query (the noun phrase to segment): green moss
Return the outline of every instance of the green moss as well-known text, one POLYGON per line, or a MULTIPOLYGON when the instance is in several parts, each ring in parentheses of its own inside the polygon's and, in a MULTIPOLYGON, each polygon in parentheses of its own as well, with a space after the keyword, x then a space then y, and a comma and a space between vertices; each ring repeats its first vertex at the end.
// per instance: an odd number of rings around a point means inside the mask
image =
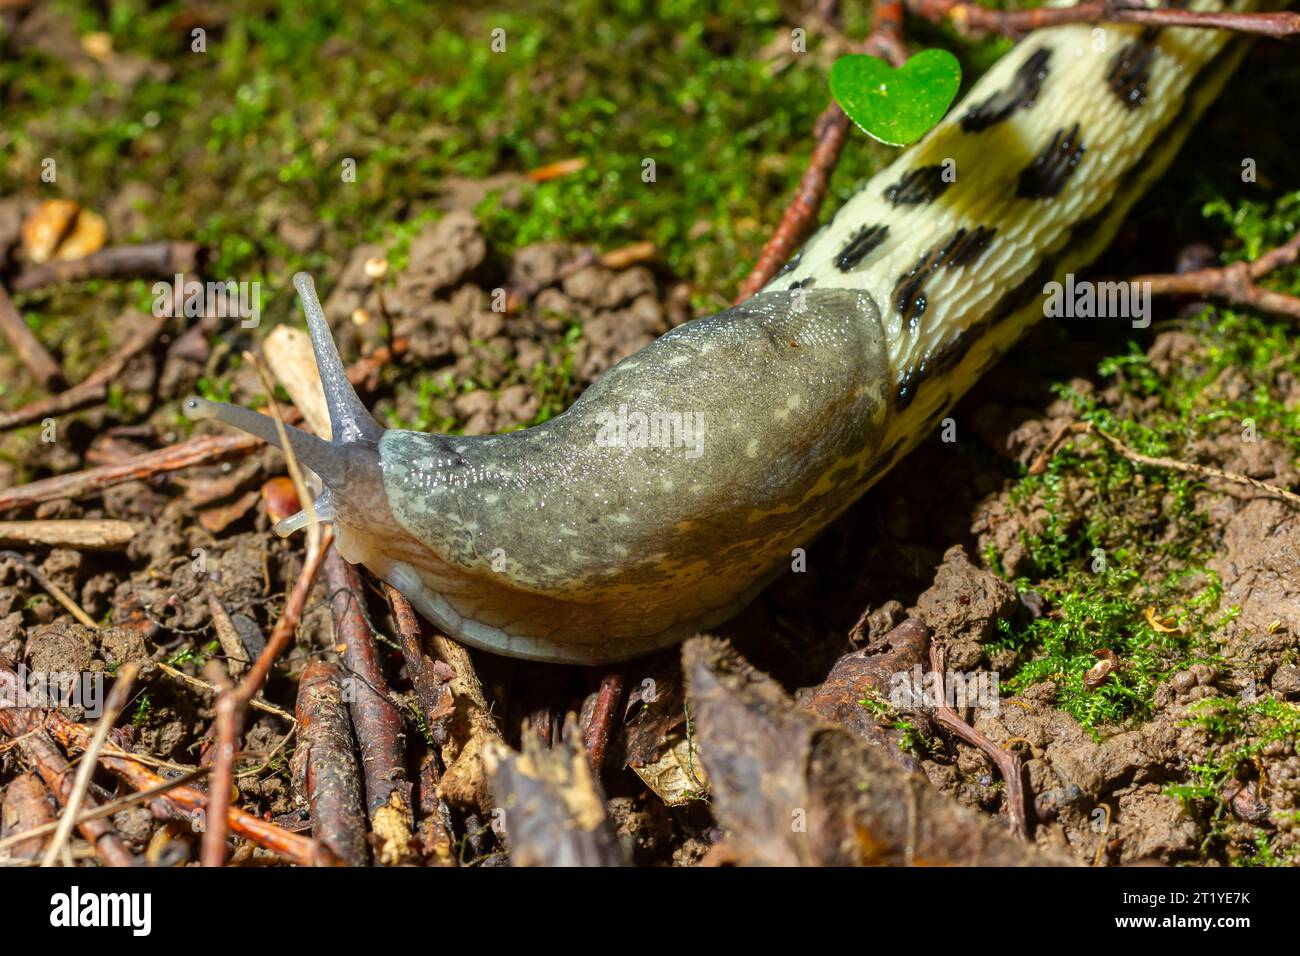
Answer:
POLYGON ((128 722, 136 728, 147 726, 153 712, 152 692, 147 689, 141 692, 128 722))
MULTIPOLYGON (((1022 628, 1004 624, 997 649, 1014 649, 1029 657, 1003 685, 1014 694, 1038 682, 1050 680, 1057 684, 1057 705, 1095 734, 1108 727, 1149 716, 1153 689, 1174 671, 1214 654, 1207 637, 1222 620, 1216 613, 1221 590, 1215 577, 1202 570, 1174 576, 1154 587, 1143 586, 1139 572, 1132 568, 1112 567, 1089 578, 1085 572, 1072 572, 1059 579, 1038 581, 1035 588, 1051 602, 1051 612, 1022 628), (1119 663, 1095 686, 1088 686, 1085 679, 1101 659, 1096 652, 1113 652, 1119 663), (1154 626, 1145 609, 1154 608, 1152 618, 1169 631, 1154 626)), ((1029 587, 1024 578, 1017 585, 1029 587)))
MULTIPOLYGON (((1227 810, 1223 797, 1225 786, 1234 780, 1253 777, 1259 780, 1264 774, 1261 756, 1269 745, 1275 742, 1293 742, 1300 738, 1300 710, 1284 701, 1271 697, 1248 698, 1211 697, 1192 704, 1192 715, 1184 724, 1201 727, 1210 739, 1212 754, 1208 761, 1190 766, 1188 782, 1167 786, 1166 793, 1208 813, 1210 817, 1210 835, 1207 842, 1227 840, 1227 810)), ((1294 851, 1280 855, 1273 846, 1277 831, 1257 829, 1252 841, 1233 859, 1237 865, 1294 865, 1294 851)))
MULTIPOLYGON (((1081 446, 1066 442, 1039 476, 1021 475, 1009 498, 1023 520, 1020 543, 1026 556, 1017 585, 1047 597, 1050 613, 1026 626, 1004 625, 998 648, 1018 651, 1020 662, 1004 684, 1014 693, 1041 680, 1054 679, 1060 689, 1058 704, 1092 731, 1149 715, 1153 690, 1175 670, 1216 657, 1215 635, 1238 609, 1220 606, 1220 581, 1205 565, 1213 553, 1209 521, 1197 502, 1202 485, 1196 477, 1167 469, 1136 465, 1094 439, 1081 446), (1120 664, 1096 689, 1082 683, 1103 649, 1115 652, 1120 664), (1147 619, 1146 608, 1174 631, 1160 631, 1147 619)), ((1198 442, 1217 439, 1228 449, 1237 441, 1266 440, 1280 443, 1300 457, 1300 409, 1288 403, 1288 382, 1300 377, 1300 355, 1294 350, 1292 325, 1241 311, 1209 309, 1183 326, 1195 340, 1182 356, 1157 368, 1138 344, 1101 362, 1097 372, 1113 386, 1109 391, 1084 394, 1059 384, 1055 392, 1073 406, 1076 416, 1147 455, 1199 461, 1198 442)), ((1282 196, 1268 209, 1254 202, 1210 202, 1203 211, 1208 220, 1230 227, 1228 259, 1255 256, 1295 232, 1300 192, 1282 196)), ((1300 273, 1283 269, 1272 280, 1276 288, 1300 292, 1300 273)), ((990 566, 1002 571, 1001 557, 993 548, 984 555, 990 566)))
MULTIPOLYGON (((1103 448, 1087 454, 1068 446, 1051 459, 1044 475, 1023 477, 1010 495, 1011 505, 1041 517, 1036 531, 1021 530, 1021 543, 1027 558, 1017 587, 1036 590, 1046 599, 1051 611, 1025 626, 1003 622, 995 650, 1014 650, 1023 663, 1009 675, 1004 686, 1014 694, 1039 681, 1052 680, 1058 685, 1057 704, 1091 731, 1149 715, 1153 690, 1171 671, 1184 667, 1197 655, 1210 654, 1209 634, 1223 623, 1227 612, 1219 612, 1220 586, 1217 577, 1203 566, 1209 555, 1205 516, 1194 506, 1193 481, 1176 473, 1137 466, 1103 448), (1085 678, 1100 659, 1097 652, 1114 652, 1118 666, 1095 687, 1085 686, 1085 678)), ((1158 429, 1120 418, 1091 399, 1062 387, 1057 391, 1077 405, 1080 416, 1150 454, 1167 454, 1170 444, 1158 429)))
POLYGON ((873 692, 859 701, 859 705, 870 713, 885 726, 901 732, 898 742, 899 750, 920 754, 929 753, 931 741, 913 722, 905 717, 887 700, 882 695, 873 692))

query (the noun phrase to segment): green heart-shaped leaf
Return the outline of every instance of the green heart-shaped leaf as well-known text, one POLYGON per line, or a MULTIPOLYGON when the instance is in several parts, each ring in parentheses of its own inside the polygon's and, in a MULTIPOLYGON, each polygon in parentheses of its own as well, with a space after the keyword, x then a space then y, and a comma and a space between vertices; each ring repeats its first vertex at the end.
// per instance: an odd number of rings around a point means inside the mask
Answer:
POLYGON ((833 96, 850 119, 865 132, 887 145, 904 146, 917 141, 943 117, 958 91, 962 70, 956 57, 945 49, 926 49, 910 57, 902 67, 895 69, 883 60, 863 54, 846 55, 837 60, 832 67, 829 84, 833 96))

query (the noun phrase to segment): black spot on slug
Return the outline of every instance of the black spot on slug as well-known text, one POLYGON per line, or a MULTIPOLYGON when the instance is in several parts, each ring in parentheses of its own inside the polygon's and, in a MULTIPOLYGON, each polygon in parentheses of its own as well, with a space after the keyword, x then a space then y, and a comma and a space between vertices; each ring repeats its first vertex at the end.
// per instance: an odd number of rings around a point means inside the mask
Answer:
POLYGON ((838 487, 852 481, 856 481, 859 473, 859 468, 856 463, 846 462, 831 471, 828 477, 833 487, 838 487))
POLYGON ((930 416, 923 431, 927 432, 931 432, 942 422, 950 408, 955 397, 950 393, 945 396, 944 401, 930 416))
POLYGON ((965 357, 974 343, 984 331, 980 326, 969 326, 934 352, 925 364, 929 374, 943 374, 957 367, 965 357))
POLYGON ((946 261, 942 264, 950 268, 956 268, 974 263, 985 251, 996 232, 995 228, 980 225, 968 233, 965 229, 958 230, 948 247, 946 261))
MULTIPOLYGON (((894 394, 894 407, 900 412, 913 402, 923 381, 959 365, 975 343, 1018 314, 1041 304, 1044 286, 1055 277, 1071 257, 1088 258, 1084 253, 1113 231, 1114 210, 1125 206, 1115 197, 1095 213, 1075 223, 1058 253, 1040 262, 1030 275, 1001 297, 983 320, 974 324, 931 354, 923 363, 905 370, 894 394)), ((924 281, 939 268, 977 259, 992 236, 992 229, 978 241, 961 230, 940 247, 927 253, 895 286, 892 302, 901 315, 916 324, 925 307, 924 281)), ((1236 60, 1239 37, 1229 42, 1193 79, 1174 118, 1161 129, 1144 155, 1129 168, 1140 171, 1160 162, 1161 155, 1177 144, 1185 128, 1198 111, 1202 87, 1209 86, 1236 60)), ((1071 174, 1085 148, 1078 141, 1079 127, 1059 131, 1041 155, 1021 175, 1020 188, 1034 197, 1057 195, 1071 174)), ((1131 109, 1137 109, 1145 99, 1157 32, 1149 31, 1113 57, 1107 79, 1113 92, 1131 109)), ((998 108, 1006 90, 972 110, 961 122, 965 130, 972 133, 1004 119, 1017 108, 1014 104, 1001 115, 998 108)), ((990 349, 977 373, 982 376, 1002 359, 1006 346, 990 349)), ((877 467, 888 464, 889 457, 877 460, 877 467)), ((1017 77, 1026 76, 1027 60, 1017 77)), ((1182 5, 1185 0, 1170 0, 1169 5, 1182 5)))
POLYGON ((860 265, 863 259, 883 242, 889 233, 888 225, 872 225, 859 228, 835 259, 835 265, 842 272, 848 272, 860 265))
MULTIPOLYGON (((1078 256, 1083 248, 1095 246, 1111 229, 1114 210, 1125 206, 1115 197, 1094 214, 1075 223, 1058 253, 1043 260, 1026 278, 1002 296, 982 320, 936 350, 926 362, 906 369, 893 397, 896 410, 905 410, 914 400, 924 380, 959 364, 976 341, 992 333, 998 326, 1037 303, 1041 307, 1044 285, 1056 277, 1069 257, 1078 256)), ((971 241, 964 256, 961 252, 966 231, 961 229, 941 247, 924 255, 912 270, 897 280, 892 302, 902 315, 918 320, 925 307, 924 280, 939 268, 950 264, 956 250, 959 261, 969 255, 973 262, 987 245, 993 230, 979 244, 971 241), (912 314, 904 306, 920 304, 912 314)), ((1244 41, 1239 38, 1229 42, 1197 75, 1186 92, 1181 107, 1132 168, 1141 170, 1159 161, 1159 155, 1179 139, 1182 130, 1196 114, 1202 86, 1209 86, 1236 58, 1235 45, 1244 41)), ((977 374, 983 376, 1004 357, 1004 348, 990 349, 977 374)), ((1078 131, 1072 130, 1054 139, 1058 149, 1067 154, 1060 140, 1074 141, 1078 131)), ((878 459, 873 469, 887 466, 889 457, 878 459)), ((1070 166, 1062 170, 1068 178, 1070 166)))
POLYGON ((789 285, 790 290, 801 289, 811 289, 815 284, 815 278, 810 276, 789 285))
POLYGON ((926 253, 910 271, 899 277, 894 288, 892 299, 896 311, 910 324, 915 324, 925 311, 928 301, 923 287, 928 278, 939 268, 957 268, 972 264, 982 255, 997 230, 989 227, 979 226, 972 230, 960 228, 944 243, 926 253))
POLYGON ((1004 121, 1018 109, 1028 109, 1033 107, 1049 72, 1048 65, 1052 51, 1040 47, 1030 55, 1017 71, 1010 85, 972 108, 961 120, 962 129, 969 133, 978 132, 1004 121))
POLYGON ((1077 166, 1085 150, 1080 138, 1080 125, 1076 123, 1069 129, 1058 129, 1050 141, 1028 166, 1020 174, 1017 192, 1018 198, 1039 199, 1053 197, 1059 194, 1077 166))
POLYGON ((1066 246, 1068 248, 1075 248, 1087 244, 1098 231, 1114 213, 1111 202, 1107 202, 1100 211, 1084 219, 1080 220, 1071 228, 1066 246))
POLYGON ((788 261, 783 265, 776 275, 777 278, 788 273, 797 267, 802 258, 803 250, 801 249, 788 261))
POLYGON ((1125 44, 1112 58, 1106 76, 1107 86, 1127 109, 1136 109, 1146 102, 1146 92, 1157 47, 1154 43, 1159 31, 1148 28, 1136 39, 1125 44))
POLYGON ((946 176, 946 167, 942 163, 918 168, 907 171, 896 184, 887 188, 883 194, 894 206, 928 204, 942 194, 953 183, 946 176))
POLYGON ((909 367, 904 374, 903 378, 896 390, 894 401, 894 407, 897 412, 901 412, 910 406, 916 395, 916 389, 920 383, 917 370, 913 367, 909 367))
POLYGON ((925 279, 928 277, 930 269, 926 268, 920 273, 916 269, 900 278, 894 289, 893 300, 895 309, 906 322, 913 323, 919 320, 927 305, 927 299, 922 290, 925 279))
POLYGON ((1005 352, 1000 349, 994 349, 986 358, 977 372, 977 377, 982 377, 995 367, 1001 360, 1005 352))
POLYGON ((907 368, 895 394, 895 410, 901 411, 907 408, 915 398, 921 384, 933 375, 941 375, 954 369, 965 357, 974 343, 988 330, 989 323, 977 323, 963 330, 922 360, 921 364, 907 368))

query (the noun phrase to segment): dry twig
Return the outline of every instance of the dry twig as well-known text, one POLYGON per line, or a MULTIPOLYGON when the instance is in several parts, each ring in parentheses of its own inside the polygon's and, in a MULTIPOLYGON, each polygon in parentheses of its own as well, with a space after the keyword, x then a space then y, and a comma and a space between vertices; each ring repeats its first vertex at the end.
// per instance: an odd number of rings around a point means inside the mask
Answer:
POLYGON ((64 803, 64 809, 54 836, 48 846, 41 862, 42 867, 51 866, 64 848, 78 817, 81 806, 87 795, 98 757, 118 716, 125 705, 139 671, 137 664, 127 662, 117 670, 114 687, 108 697, 99 720, 82 756, 76 777, 64 803))
POLYGON ((1258 280, 1279 268, 1293 264, 1300 258, 1300 232, 1292 239, 1251 262, 1238 262, 1222 267, 1210 268, 1174 274, 1156 274, 1136 276, 1129 282, 1149 284, 1152 294, 1199 296, 1300 320, 1300 297, 1270 290, 1257 285, 1258 280))
MULTIPOLYGON (((68 763, 41 724, 40 712, 28 708, 0 707, 0 731, 13 738, 48 788, 63 805, 67 804, 74 787, 68 763)), ((101 819, 83 821, 77 824, 79 832, 89 841, 107 866, 132 866, 135 859, 109 822, 101 819)), ((0 667, 0 681, 17 693, 18 675, 6 667, 0 667)), ((93 796, 86 794, 81 800, 88 806, 98 806, 93 796)), ((90 732, 84 738, 89 741, 90 732)))
MULTIPOLYGON (((331 864, 335 862, 330 852, 312 840, 299 836, 232 806, 227 806, 223 822, 230 832, 274 852, 299 865, 331 864)), ((167 780, 147 769, 140 763, 141 757, 122 750, 109 743, 99 758, 100 763, 137 790, 144 791, 153 788, 166 788, 161 797, 185 818, 192 821, 209 806, 209 795, 200 790, 167 780)), ((56 711, 47 717, 46 729, 65 746, 71 748, 84 748, 92 731, 84 725, 73 722, 56 711)))
POLYGON ((323 661, 314 661, 307 666, 300 680, 296 712, 300 729, 300 740, 292 761, 295 788, 305 798, 310 809, 313 837, 327 847, 344 862, 352 866, 365 866, 369 861, 366 832, 362 781, 353 745, 353 728, 344 699, 343 671, 338 665, 323 661))
POLYGON ((5 289, 0 285, 0 331, 38 384, 47 389, 56 386, 62 379, 61 368, 26 324, 5 289))
POLYGON ((92 629, 98 629, 98 625, 72 598, 22 555, 15 551, 0 551, 0 559, 9 559, 20 565, 24 570, 29 575, 80 623, 92 629))
POLYGON ((1208 478, 1223 480, 1250 487, 1296 506, 1300 506, 1300 494, 1244 475, 1225 471, 1214 467, 1171 458, 1145 455, 1113 436, 1097 428, 1090 422, 1071 422, 1061 427, 1031 464, 1027 472, 1032 475, 1041 475, 1046 471, 1048 464, 1060 445, 1068 436, 1084 434, 1093 435, 1100 438, 1121 456, 1138 464, 1175 470, 1208 478))
POLYGON ((590 719, 583 732, 583 746, 597 782, 600 781, 613 722, 624 687, 624 669, 620 666, 606 672, 602 677, 590 719))
POLYGON ((198 465, 208 464, 239 453, 248 451, 262 444, 261 440, 248 434, 203 436, 137 456, 119 464, 106 465, 40 480, 0 491, 0 511, 26 507, 61 498, 77 499, 125 482, 145 479, 198 465))
MULTIPOLYGON (((221 689, 215 684, 185 673, 163 662, 156 662, 159 669, 169 676, 191 686, 214 693, 219 693, 221 689)), ((249 707, 274 715, 292 723, 296 722, 295 716, 287 711, 275 705, 268 702, 258 695, 249 701, 249 707)))
POLYGON ((0 413, 0 430, 23 426, 46 418, 60 415, 106 400, 110 387, 134 357, 156 340, 167 318, 150 316, 148 321, 141 325, 129 340, 83 381, 59 394, 33 402, 13 411, 0 413))
POLYGON ((25 269, 13 282, 14 292, 28 292, 59 283, 98 279, 145 278, 153 277, 171 279, 174 275, 192 272, 196 268, 200 251, 199 244, 186 241, 164 241, 158 242, 108 247, 77 259, 52 261, 25 269))
POLYGON ((431 628, 427 636, 439 664, 424 655, 425 625, 404 596, 389 585, 384 586, 403 644, 404 655, 419 697, 431 723, 441 723, 439 715, 447 719, 449 731, 438 741, 446 768, 439 785, 439 794, 453 804, 466 807, 477 806, 485 812, 491 809, 491 800, 480 757, 485 743, 500 740, 502 736, 469 653, 464 646, 431 628), (449 680, 441 680, 437 672, 440 663, 448 666, 449 680))
POLYGON ((364 609, 364 591, 359 571, 332 547, 325 558, 323 572, 333 616, 336 640, 342 647, 343 663, 352 675, 354 690, 349 707, 364 770, 367 812, 374 823, 383 810, 385 815, 395 811, 401 819, 389 819, 388 824, 403 824, 408 833, 412 824, 411 796, 413 788, 406 771, 406 751, 401 710, 395 703, 381 666, 374 633, 364 609))
MULTIPOLYGON (((127 808, 164 796, 167 792, 206 776, 209 768, 200 768, 190 771, 177 778, 169 779, 158 785, 123 796, 91 809, 82 811, 75 822, 78 827, 85 822, 111 816, 127 808)), ((52 832, 60 825, 60 821, 54 820, 28 828, 23 828, 22 832, 0 840, 0 852, 30 838, 35 839, 52 832)))
POLYGON ((1016 38, 1037 29, 1071 23, 1095 24, 1103 22, 1136 23, 1167 27, 1185 27, 1227 30, 1281 38, 1300 34, 1300 14, 1287 12, 1269 13, 1240 13, 1213 11, 1194 11, 1168 7, 1152 9, 1140 3, 1121 0, 1089 0, 1066 7, 1044 7, 1026 10, 998 10, 959 0, 905 0, 908 13, 931 22, 950 21, 963 32, 997 33, 1016 38))
POLYGON ((0 861, 10 857, 20 860, 34 860, 42 855, 43 836, 59 825, 55 818, 48 790, 37 774, 25 772, 19 774, 4 788, 3 804, 0 808, 0 861))
POLYGON ((0 521, 0 547, 52 546, 74 548, 80 550, 119 550, 126 547, 134 536, 134 529, 129 522, 113 519, 46 519, 33 521, 0 521))
POLYGON ((1001 748, 984 734, 965 722, 955 710, 947 704, 945 681, 945 664, 943 648, 937 643, 931 642, 930 659, 938 705, 932 710, 935 720, 957 736, 981 750, 994 762, 1005 782, 1008 814, 1011 831, 1026 841, 1030 835, 1021 761, 1018 756, 1001 748))

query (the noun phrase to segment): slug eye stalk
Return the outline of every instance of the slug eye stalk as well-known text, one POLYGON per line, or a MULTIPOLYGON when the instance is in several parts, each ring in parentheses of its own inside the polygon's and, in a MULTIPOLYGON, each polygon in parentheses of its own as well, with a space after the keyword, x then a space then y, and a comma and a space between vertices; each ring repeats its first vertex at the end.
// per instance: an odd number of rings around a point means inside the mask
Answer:
MULTIPOLYGON (((284 425, 284 434, 297 460, 317 475, 327 487, 313 504, 319 521, 333 520, 337 517, 335 490, 346 490, 350 476, 358 476, 357 459, 376 460, 376 445, 385 431, 364 406, 352 387, 334 342, 311 276, 301 272, 294 276, 293 282, 301 298, 330 418, 333 438, 329 442, 294 426, 284 425)), ((192 420, 217 420, 253 435, 285 451, 278 424, 270 417, 232 404, 191 397, 183 403, 183 413, 192 420)), ((276 524, 276 533, 285 536, 306 526, 310 517, 305 509, 276 524)))

